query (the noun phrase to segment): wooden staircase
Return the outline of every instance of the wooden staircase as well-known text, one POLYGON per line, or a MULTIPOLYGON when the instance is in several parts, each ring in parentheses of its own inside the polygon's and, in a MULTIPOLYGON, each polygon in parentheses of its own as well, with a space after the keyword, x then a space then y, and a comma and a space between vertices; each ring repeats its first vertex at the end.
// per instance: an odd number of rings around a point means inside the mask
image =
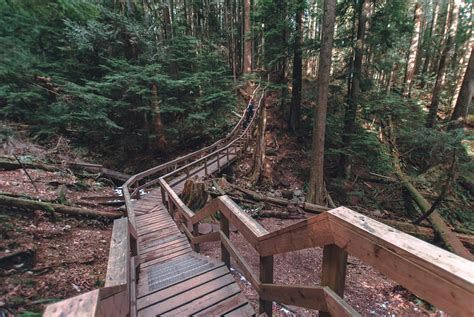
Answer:
MULTIPOLYGON (((228 136, 209 146, 133 176, 124 184, 123 191, 128 216, 114 221, 105 287, 48 306, 44 316, 187 316, 191 315, 210 316, 252 316, 256 313, 241 292, 229 270, 232 259, 259 295, 259 313, 271 317, 273 301, 320 311, 319 316, 358 316, 357 312, 343 300, 348 253, 355 256, 425 300, 455 316, 474 316, 474 263, 406 234, 347 208, 340 207, 298 222, 270 233, 247 214, 227 196, 220 196, 209 202, 198 212, 191 211, 179 197, 186 179, 207 176, 220 171, 241 156, 248 147, 256 118, 243 130, 243 117, 228 136), (323 261, 320 286, 278 284, 273 281, 273 255, 315 247, 323 247, 323 261), (230 224, 234 226, 255 250, 259 258, 259 275, 255 274, 232 242, 229 231, 230 224), (221 262, 199 255, 199 245, 211 241, 221 241, 221 262), (220 231, 202 235, 198 231, 198 224, 218 212, 220 216, 220 231), (145 189, 148 193, 140 195, 145 189)), ((262 97, 254 113, 258 117, 262 97)))

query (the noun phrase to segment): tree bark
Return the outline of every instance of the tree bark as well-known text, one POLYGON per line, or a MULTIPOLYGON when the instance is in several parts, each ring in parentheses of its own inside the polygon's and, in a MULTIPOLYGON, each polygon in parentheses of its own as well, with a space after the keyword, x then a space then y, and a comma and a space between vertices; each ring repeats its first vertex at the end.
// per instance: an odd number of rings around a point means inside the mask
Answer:
POLYGON ((474 95, 474 60, 473 51, 471 48, 471 52, 468 64, 462 83, 458 98, 452 114, 450 118, 451 121, 457 120, 461 118, 465 121, 467 119, 468 111, 474 95))
POLYGON ((158 86, 155 82, 152 85, 152 97, 151 108, 153 119, 152 130, 154 137, 153 136, 152 146, 153 150, 158 151, 164 151, 167 145, 167 142, 164 133, 164 127, 161 119, 160 104, 158 93, 158 86))
POLYGON ((39 201, 31 200, 0 195, 0 205, 25 209, 32 211, 39 210, 43 210, 49 212, 55 212, 74 215, 93 217, 102 217, 112 219, 121 218, 124 215, 122 213, 101 211, 84 208, 75 207, 58 204, 41 202, 39 201))
POLYGON ((191 179, 186 179, 183 190, 181 194, 182 200, 191 210, 196 211, 203 207, 206 203, 208 198, 208 194, 207 194, 204 182, 191 179))
POLYGON ((435 0, 433 4, 433 16, 431 22, 430 28, 427 41, 426 42, 428 43, 425 52, 425 59, 423 65, 422 71, 422 75, 423 75, 421 83, 421 87, 424 88, 426 82, 426 78, 425 77, 427 76, 430 69, 430 63, 432 60, 432 56, 433 51, 432 47, 434 43, 433 42, 433 36, 436 32, 437 22, 438 22, 439 8, 439 0, 435 0))
POLYGON ((336 2, 335 0, 324 0, 324 11, 321 50, 320 51, 320 61, 318 73, 317 96, 317 101, 314 112, 312 149, 312 165, 310 174, 309 189, 309 194, 308 201, 317 204, 323 204, 324 200, 324 158, 325 136, 327 107, 329 91, 330 72, 332 60, 332 52, 334 33, 336 2))
MULTIPOLYGON (((360 92, 360 84, 362 72, 362 65, 364 45, 366 22, 367 15, 370 7, 370 0, 363 0, 360 5, 359 10, 359 20, 358 25, 357 38, 355 47, 353 75, 350 94, 348 100, 345 114, 342 141, 346 149, 351 146, 352 139, 352 135, 355 131, 355 124, 360 92)), ((340 160, 340 168, 339 172, 340 176, 349 176, 351 168, 351 157, 346 153, 342 153, 340 160)))
POLYGON ((294 42, 293 71, 292 92, 292 96, 290 104, 289 126, 292 131, 295 132, 299 126, 300 120, 301 95, 302 83, 302 53, 303 31, 304 27, 303 22, 304 8, 303 5, 305 4, 299 1, 297 10, 295 15, 296 27, 295 37, 294 42))
POLYGON ((243 73, 246 74, 251 73, 252 69, 252 42, 251 33, 250 10, 251 6, 250 4, 250 0, 244 0, 244 32, 243 36, 244 40, 244 52, 243 73))
POLYGON ((434 127, 437 120, 437 116, 440 100, 440 96, 444 85, 445 73, 453 52, 458 22, 459 6, 460 0, 452 0, 451 9, 448 14, 449 26, 449 31, 447 37, 446 43, 440 58, 435 85, 433 89, 431 102, 427 119, 426 123, 426 127, 430 128, 434 127))
POLYGON ((422 9, 420 3, 417 2, 415 5, 414 24, 414 29, 409 50, 406 68, 405 73, 403 93, 401 94, 405 97, 410 97, 413 84, 413 80, 415 72, 420 35, 421 25, 422 9))

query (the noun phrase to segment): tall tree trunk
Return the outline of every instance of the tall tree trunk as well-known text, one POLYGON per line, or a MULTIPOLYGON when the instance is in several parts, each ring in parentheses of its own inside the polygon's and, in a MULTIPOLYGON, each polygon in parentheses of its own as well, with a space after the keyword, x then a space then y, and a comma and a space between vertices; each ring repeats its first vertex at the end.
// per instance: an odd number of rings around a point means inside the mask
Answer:
POLYGON ((415 71, 418 49, 420 37, 421 23, 422 9, 420 3, 415 3, 414 25, 414 29, 409 51, 405 73, 403 92, 402 95, 405 97, 410 97, 413 84, 413 80, 415 71))
POLYGON ((251 7, 250 0, 244 0, 244 31, 243 35, 244 41, 244 54, 243 69, 243 73, 246 74, 251 73, 252 69, 252 45, 251 30, 250 11, 251 7))
POLYGON ((293 74, 292 89, 292 96, 290 106, 289 125, 290 129, 294 132, 296 131, 299 125, 300 121, 301 94, 302 84, 302 53, 303 31, 304 26, 303 24, 304 6, 303 8, 304 2, 299 0, 298 6, 295 17, 296 25, 296 30, 294 42, 293 74))
POLYGON ((171 28, 171 24, 170 9, 168 5, 169 4, 164 4, 163 7, 163 24, 164 22, 163 29, 163 34, 164 34, 163 38, 166 39, 170 39, 172 35, 170 34, 172 33, 171 28))
POLYGON ((434 88, 432 93, 432 97, 426 124, 427 128, 433 128, 436 122, 438 110, 440 101, 440 95, 444 85, 445 72, 453 51, 455 42, 455 38, 457 29, 459 8, 460 0, 452 0, 451 8, 449 12, 449 30, 445 46, 441 55, 440 58, 436 80, 434 88))
POLYGON ((160 106, 160 101, 158 95, 158 85, 155 83, 153 83, 151 89, 152 87, 152 97, 151 108, 153 118, 152 123, 152 132, 153 136, 152 143, 152 149, 155 151, 164 151, 167 145, 167 142, 164 133, 164 127, 161 119, 160 106))
POLYGON ((426 78, 425 78, 428 74, 430 67, 430 63, 432 60, 432 55, 431 57, 433 50, 432 48, 433 44, 433 36, 436 32, 437 23, 439 12, 439 0, 435 0, 433 4, 433 16, 431 21, 431 25, 429 31, 426 48, 425 53, 425 59, 423 65, 422 71, 422 75, 423 75, 421 83, 421 86, 423 89, 426 83, 426 78))
POLYGON ((320 54, 320 63, 318 72, 317 101, 315 108, 315 117, 313 125, 312 165, 311 169, 309 187, 309 202, 317 204, 322 204, 324 199, 324 156, 325 138, 326 118, 328 98, 329 82, 329 77, 332 59, 332 52, 335 23, 336 0, 324 0, 324 14, 323 21, 322 40, 320 54))
MULTIPOLYGON (((352 135, 355 131, 355 124, 360 92, 360 84, 362 72, 362 66, 365 32, 367 14, 370 6, 370 0, 362 0, 359 9, 359 18, 357 34, 357 39, 355 47, 354 62, 353 77, 351 87, 351 92, 348 99, 344 121, 344 126, 342 140, 343 144, 346 149, 351 145, 352 139, 352 135)), ((340 160, 340 168, 339 172, 340 176, 349 176, 351 167, 351 159, 347 153, 342 153, 340 160)))
POLYGON ((468 66, 464 75, 459 95, 457 99, 455 107, 451 116, 450 120, 456 120, 460 118, 467 119, 468 111, 474 95, 474 63, 473 50, 471 46, 471 51, 468 66))

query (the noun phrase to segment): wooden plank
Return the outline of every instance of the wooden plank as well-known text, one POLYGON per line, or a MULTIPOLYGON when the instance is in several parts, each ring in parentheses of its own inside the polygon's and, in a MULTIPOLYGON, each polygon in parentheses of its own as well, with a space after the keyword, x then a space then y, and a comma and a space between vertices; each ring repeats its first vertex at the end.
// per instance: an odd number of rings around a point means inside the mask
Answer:
POLYGON ((327 310, 331 316, 360 316, 360 314, 356 311, 346 302, 328 287, 324 287, 325 298, 326 302, 327 310))
POLYGON ((255 316, 255 313, 251 305, 247 303, 247 304, 244 305, 236 309, 225 314, 224 316, 229 317, 251 316, 255 316))
POLYGON ((261 256, 271 255, 293 251, 326 245, 334 242, 333 236, 331 230, 329 221, 326 214, 321 214, 298 222, 294 224, 263 236, 259 239, 258 250, 261 256))
POLYGON ((318 286, 315 287, 302 285, 293 285, 291 286, 275 284, 267 284, 263 283, 260 287, 259 297, 269 301, 273 301, 285 304, 298 306, 310 309, 313 309, 322 311, 326 311, 327 309, 325 296, 323 288, 318 286))
POLYGON ((229 285, 220 288, 201 296, 194 300, 176 309, 167 312, 167 314, 174 316, 188 316, 193 315, 218 303, 230 297, 240 293, 241 291, 238 285, 233 280, 233 283, 229 285))
MULTIPOLYGON (((260 269, 260 273, 259 277, 260 279, 260 283, 273 283, 273 256, 268 256, 264 257, 260 256, 260 263, 259 267, 260 269)), ((268 301, 261 297, 259 299, 259 314, 266 313, 268 317, 272 317, 272 300, 268 301)))
POLYGON ((188 243, 183 244, 175 245, 169 247, 164 250, 157 250, 147 253, 143 255, 140 255, 140 263, 150 262, 151 261, 155 259, 159 259, 166 256, 183 251, 187 250, 191 251, 191 249, 188 243))
POLYGON ((347 251, 375 268, 390 278, 396 281, 418 296, 453 315, 474 315, 474 272, 472 262, 449 252, 443 250, 369 218, 343 207, 341 207, 327 212, 329 217, 336 244, 347 251))
POLYGON ((184 255, 188 253, 190 253, 193 251, 189 248, 187 248, 165 256, 143 263, 141 263, 141 267, 145 268, 151 265, 160 263, 171 259, 179 256, 184 255))
MULTIPOLYGON (((221 213, 220 226, 220 236, 222 233, 223 237, 224 235, 227 239, 230 238, 230 229, 229 222, 226 216, 221 213)), ((230 254, 224 243, 221 237, 221 259, 225 264, 229 269, 230 267, 230 254)), ((228 244, 230 244, 230 240, 229 239, 228 244)))
POLYGON ((150 306, 138 311, 138 316, 155 316, 166 313, 169 315, 178 316, 177 312, 171 313, 171 310, 178 308, 186 304, 195 299, 201 298, 207 294, 224 287, 233 284, 240 291, 236 285, 232 275, 228 274, 223 276, 205 283, 169 298, 154 305, 150 306))
POLYGON ((149 228, 148 229, 138 233, 139 238, 144 239, 148 236, 163 236, 179 234, 180 233, 179 229, 175 226, 174 227, 170 227, 158 229, 153 227, 149 228))
POLYGON ((248 302, 246 298, 240 294, 237 294, 225 300, 195 314, 195 316, 200 316, 204 317, 211 316, 220 316, 225 314, 247 304, 248 302))
POLYGON ((219 209, 228 219, 230 223, 238 229, 238 230, 254 248, 258 248, 258 241, 257 239, 264 235, 268 234, 268 231, 256 221, 252 218, 246 213, 229 197, 227 195, 218 197, 219 201, 219 209))
POLYGON ((141 255, 148 253, 148 252, 157 250, 161 249, 166 248, 169 246, 181 243, 188 243, 188 242, 185 236, 181 236, 176 239, 169 241, 165 243, 154 245, 150 247, 146 248, 142 248, 140 254, 141 255))
POLYGON ((150 226, 144 229, 139 230, 138 235, 139 237, 153 233, 159 236, 160 235, 166 235, 170 233, 180 232, 179 231, 175 224, 171 224, 168 226, 163 227, 159 225, 150 226))
POLYGON ((348 255, 346 251, 333 244, 324 246, 323 251, 322 276, 321 274, 321 285, 330 287, 336 294, 342 298, 344 293, 346 272, 347 260, 348 255))
POLYGON ((239 254, 237 250, 226 236, 221 232, 221 238, 222 244, 227 251, 228 251, 231 256, 237 263, 241 269, 242 273, 257 291, 259 290, 260 284, 258 279, 252 271, 251 267, 248 264, 243 257, 239 254))
POLYGON ((137 228, 139 232, 147 230, 151 229, 149 228, 164 229, 174 227, 176 228, 176 224, 170 219, 165 222, 157 223, 150 223, 144 226, 138 226, 137 228))
POLYGON ((172 249, 183 246, 189 246, 189 244, 187 240, 186 239, 182 240, 174 240, 169 242, 164 245, 158 245, 148 249, 147 250, 140 253, 140 256, 146 256, 149 254, 157 254, 152 252, 158 252, 158 253, 172 249))
POLYGON ((43 316, 48 317, 77 316, 96 316, 99 310, 100 300, 99 290, 94 290, 53 304, 47 306, 43 316))
POLYGON ((110 247, 105 286, 113 286, 127 284, 128 278, 128 268, 129 246, 128 223, 128 218, 121 218, 114 221, 110 247))
POLYGON ((202 271, 191 277, 183 280, 164 289, 142 296, 138 299, 137 304, 138 310, 140 310, 178 295, 179 294, 206 283, 229 274, 229 270, 223 266, 213 268, 202 271))

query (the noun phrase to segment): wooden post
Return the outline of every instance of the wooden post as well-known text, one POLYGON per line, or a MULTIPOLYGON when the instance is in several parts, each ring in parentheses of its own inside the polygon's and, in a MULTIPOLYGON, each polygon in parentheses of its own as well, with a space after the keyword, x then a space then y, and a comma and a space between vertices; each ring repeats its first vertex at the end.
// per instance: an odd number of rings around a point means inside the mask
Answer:
POLYGON ((174 220, 174 209, 175 211, 174 203, 170 201, 169 207, 168 212, 169 210, 169 213, 174 220))
POLYGON ((186 175, 188 179, 189 177, 189 167, 186 167, 186 175))
MULTIPOLYGON (((337 294, 342 298, 343 298, 345 284, 346 270, 347 261, 348 253, 344 250, 333 244, 324 246, 323 251, 323 262, 322 267, 321 286, 328 286, 337 294)), ((326 317, 330 316, 330 314, 326 312, 319 312, 319 316, 326 317)))
MULTIPOLYGON (((220 222, 220 229, 224 235, 230 239, 230 235, 229 222, 222 212, 220 214, 221 217, 220 222)), ((230 255, 228 251, 222 243, 221 244, 221 259, 226 265, 230 270, 230 255)))
POLYGON ((220 152, 217 152, 217 161, 218 171, 220 171, 220 152))
POLYGON ((227 162, 231 161, 230 160, 229 153, 229 147, 226 148, 227 162))
MULTIPOLYGON (((194 237, 196 237, 200 234, 199 233, 198 223, 194 224, 193 225, 193 229, 192 233, 194 237)), ((200 251, 200 245, 198 244, 194 244, 193 247, 195 252, 199 253, 200 251)))
MULTIPOLYGON (((260 283, 273 283, 273 256, 268 256, 264 257, 260 257, 260 283)), ((269 317, 273 316, 272 315, 272 301, 266 301, 259 298, 259 314, 267 313, 265 314, 269 317)))
POLYGON ((208 167, 207 156, 204 160, 205 170, 205 175, 208 176, 208 167))
POLYGON ((161 187, 161 196, 163 205, 168 209, 169 209, 169 206, 167 204, 166 193, 163 187, 161 187))

